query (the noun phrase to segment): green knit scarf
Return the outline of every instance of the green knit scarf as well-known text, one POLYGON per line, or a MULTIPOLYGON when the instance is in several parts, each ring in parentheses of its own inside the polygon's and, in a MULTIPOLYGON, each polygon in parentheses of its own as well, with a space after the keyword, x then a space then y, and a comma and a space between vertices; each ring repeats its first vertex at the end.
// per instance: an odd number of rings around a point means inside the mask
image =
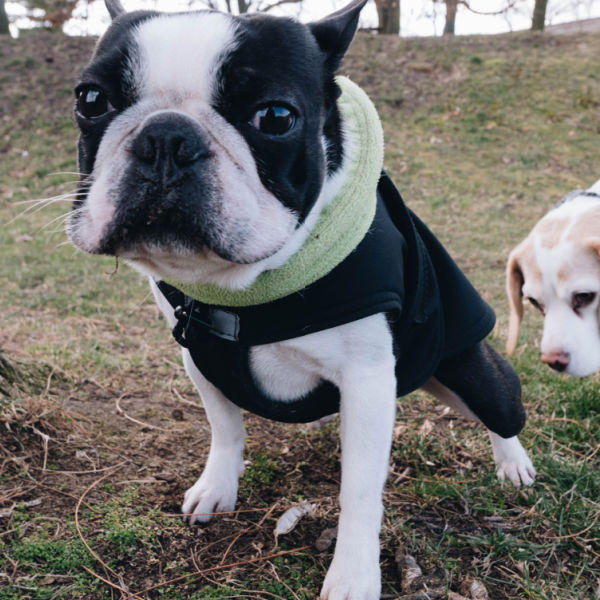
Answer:
POLYGON ((335 79, 342 92, 338 102, 350 152, 346 159, 350 161, 349 175, 340 192, 322 211, 316 225, 301 248, 281 267, 263 272, 246 288, 233 290, 203 283, 186 284, 170 279, 165 280, 189 296, 206 304, 236 307, 260 304, 276 300, 300 290, 324 276, 340 263, 356 248, 367 232, 374 218, 376 206, 376 190, 383 163, 383 131, 375 108, 363 90, 346 77, 339 76, 335 79))

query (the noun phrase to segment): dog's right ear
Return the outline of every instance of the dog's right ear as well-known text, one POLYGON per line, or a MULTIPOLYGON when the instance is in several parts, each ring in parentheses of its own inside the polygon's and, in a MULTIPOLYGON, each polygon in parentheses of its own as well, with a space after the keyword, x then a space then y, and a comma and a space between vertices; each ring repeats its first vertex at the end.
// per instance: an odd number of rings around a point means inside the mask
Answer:
POLYGON ((506 346, 506 351, 509 356, 513 354, 516 349, 521 321, 523 316, 523 297, 522 290, 524 279, 522 271, 519 263, 520 253, 520 245, 511 252, 508 260, 506 272, 506 287, 509 303, 510 312, 509 317, 508 336, 506 346))
POLYGON ((121 0, 105 0, 105 5, 109 13, 112 20, 114 20, 119 16, 126 12, 120 1, 121 0))
POLYGON ((321 49, 327 56, 326 63, 329 68, 333 72, 337 69, 353 38, 357 29, 359 16, 362 9, 369 0, 355 0, 345 7, 331 14, 316 22, 307 24, 316 39, 321 49))

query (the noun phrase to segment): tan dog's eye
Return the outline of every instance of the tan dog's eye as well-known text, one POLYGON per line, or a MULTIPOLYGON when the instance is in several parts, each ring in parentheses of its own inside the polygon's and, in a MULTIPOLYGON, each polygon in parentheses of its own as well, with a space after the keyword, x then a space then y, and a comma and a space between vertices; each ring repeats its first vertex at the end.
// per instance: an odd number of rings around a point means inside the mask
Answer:
POLYGON ((592 292, 573 293, 572 300, 572 307, 575 312, 587 306, 593 302, 596 297, 596 293, 592 292))
POLYGON ((528 297, 529 302, 540 312, 541 312, 543 316, 545 314, 545 310, 543 305, 535 299, 531 297, 528 297))

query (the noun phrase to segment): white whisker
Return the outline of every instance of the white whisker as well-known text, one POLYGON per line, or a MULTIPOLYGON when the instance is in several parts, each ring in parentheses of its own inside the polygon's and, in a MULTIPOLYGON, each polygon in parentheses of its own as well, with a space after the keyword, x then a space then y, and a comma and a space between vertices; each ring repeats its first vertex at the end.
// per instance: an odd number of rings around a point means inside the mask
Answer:
POLYGON ((52 197, 18 202, 14 205, 31 204, 31 206, 29 206, 13 218, 6 224, 11 224, 18 219, 30 214, 34 214, 46 208, 51 205, 62 202, 72 202, 77 199, 78 190, 74 190, 63 194, 52 197))
POLYGON ((62 221, 64 222, 71 215, 71 211, 62 214, 46 223, 38 229, 38 232, 42 231, 58 221, 58 222, 62 221))
POLYGON ((82 173, 73 171, 59 171, 57 172, 53 172, 49 174, 49 176, 60 175, 74 175, 80 178, 82 178, 86 177, 86 175, 82 173))
POLYGON ((71 246, 77 250, 79 250, 74 246, 73 246, 70 240, 66 240, 66 241, 60 243, 55 246, 55 248, 59 248, 67 245, 71 246))

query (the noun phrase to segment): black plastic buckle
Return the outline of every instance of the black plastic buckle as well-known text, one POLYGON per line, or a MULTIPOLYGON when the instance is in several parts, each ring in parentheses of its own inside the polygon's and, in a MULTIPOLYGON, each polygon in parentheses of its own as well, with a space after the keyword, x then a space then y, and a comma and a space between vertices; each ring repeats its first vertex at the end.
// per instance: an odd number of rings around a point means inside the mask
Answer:
POLYGON ((193 322, 201 325, 213 335, 229 341, 239 341, 240 323, 239 316, 234 313, 220 309, 200 305, 196 305, 192 302, 189 306, 185 306, 179 305, 175 307, 174 312, 177 322, 172 331, 173 336, 178 343, 184 347, 189 347, 186 337, 187 332, 191 322, 193 322))
POLYGON ((190 319, 190 313, 187 312, 183 306, 179 305, 174 309, 174 315, 178 321, 172 331, 172 333, 176 341, 182 346, 187 348, 188 347, 185 335, 190 319))

